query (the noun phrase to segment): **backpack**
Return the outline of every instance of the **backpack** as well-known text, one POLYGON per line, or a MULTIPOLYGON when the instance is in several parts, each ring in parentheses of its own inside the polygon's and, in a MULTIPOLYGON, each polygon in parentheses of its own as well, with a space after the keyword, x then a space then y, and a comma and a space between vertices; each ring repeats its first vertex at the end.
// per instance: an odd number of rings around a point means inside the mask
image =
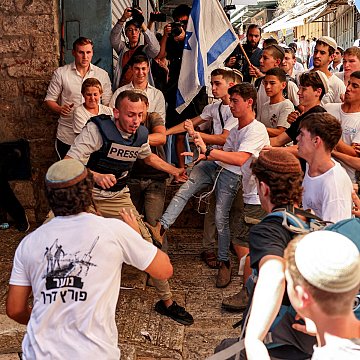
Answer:
MULTIPOLYGON (((285 208, 281 209, 276 209, 276 211, 267 215, 265 218, 278 217, 283 219, 282 226, 295 235, 306 234, 313 231, 322 230, 334 231, 346 236, 355 243, 360 251, 360 219, 347 219, 330 225, 316 216, 306 211, 299 209, 294 209, 294 212, 289 211, 285 208), (305 216, 306 221, 301 220, 297 215, 305 216)), ((232 345, 228 347, 207 358, 207 360, 224 360, 234 357, 235 360, 240 359, 240 353, 244 348, 244 337, 246 326, 250 312, 251 306, 251 302, 250 305, 243 315, 244 317, 241 334, 238 340, 232 339, 225 339, 233 341, 227 343, 232 345)), ((268 350, 281 346, 282 344, 276 342, 276 335, 275 330, 284 316, 295 316, 296 312, 292 306, 281 305, 279 312, 270 328, 269 332, 264 339, 264 343, 268 350)), ((256 283, 257 275, 257 271, 255 269, 246 284, 246 287, 251 295, 256 283)), ((356 317, 360 320, 360 291, 355 297, 354 305, 353 309, 356 317)), ((240 322, 233 326, 235 327, 240 325, 240 322)))
MULTIPOLYGON (((353 219, 348 219, 340 221, 332 225, 327 226, 324 230, 328 230, 339 233, 349 238, 357 247, 360 252, 360 218, 351 218, 353 219)), ((358 320, 360 320, 360 288, 359 291, 355 298, 353 309, 354 313, 358 320)))

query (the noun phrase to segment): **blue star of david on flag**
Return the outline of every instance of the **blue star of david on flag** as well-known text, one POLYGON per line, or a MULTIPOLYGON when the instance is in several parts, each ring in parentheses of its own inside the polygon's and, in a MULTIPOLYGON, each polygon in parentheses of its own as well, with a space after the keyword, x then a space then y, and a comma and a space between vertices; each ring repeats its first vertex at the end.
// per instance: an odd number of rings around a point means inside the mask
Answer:
POLYGON ((239 40, 232 27, 218 0, 193 0, 192 9, 187 25, 184 42, 184 48, 181 65, 181 69, 178 84, 176 103, 176 110, 180 113, 187 107, 203 86, 208 86, 210 81, 210 72, 218 67, 222 67, 225 60, 232 52, 239 42, 239 40))
POLYGON ((186 31, 186 32, 185 38, 184 49, 192 51, 190 50, 192 50, 189 43, 189 40, 193 33, 193 32, 186 31))

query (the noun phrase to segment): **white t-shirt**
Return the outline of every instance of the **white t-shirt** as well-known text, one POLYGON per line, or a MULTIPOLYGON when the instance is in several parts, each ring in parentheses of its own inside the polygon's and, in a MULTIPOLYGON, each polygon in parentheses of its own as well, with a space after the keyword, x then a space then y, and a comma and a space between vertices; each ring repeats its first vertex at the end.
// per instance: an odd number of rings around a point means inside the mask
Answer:
MULTIPOLYGON (((222 126, 219 114, 219 107, 222 102, 218 101, 211 104, 205 106, 200 116, 200 118, 211 124, 207 128, 213 127, 213 132, 215 135, 219 135, 223 133, 223 130, 227 130, 229 131, 236 126, 237 126, 238 122, 237 118, 234 118, 230 110, 229 105, 222 104, 220 108, 221 113, 224 124, 224 129, 222 126)), ((214 148, 221 148, 221 146, 214 146, 214 148)))
MULTIPOLYGON (((351 145, 354 143, 360 143, 360 112, 354 113, 346 113, 341 109, 342 103, 336 103, 332 104, 330 103, 323 106, 330 114, 334 116, 340 121, 342 129, 342 139, 347 145, 351 145)), ((348 174, 353 182, 355 182, 355 170, 347 165, 342 163, 348 174)))
MULTIPOLYGON (((287 86, 288 94, 288 98, 292 103, 295 107, 299 105, 299 98, 297 94, 298 92, 298 88, 296 84, 292 81, 288 81, 287 86)), ((263 82, 262 80, 259 89, 257 93, 257 111, 259 112, 262 108, 266 102, 270 101, 270 99, 266 94, 266 93, 263 82)))
MULTIPOLYGON (((74 109, 73 116, 73 129, 75 134, 78 135, 86 124, 88 120, 92 117, 97 116, 87 110, 84 106, 84 104, 83 104, 74 109)), ((112 108, 99 104, 99 110, 97 115, 99 115, 103 114, 113 116, 113 112, 112 108)))
POLYGON ((258 117, 257 115, 257 120, 261 122, 268 128, 273 128, 282 127, 287 128, 291 125, 287 121, 288 116, 293 110, 294 112, 294 107, 291 101, 287 99, 275 104, 270 104, 270 101, 266 102, 261 108, 258 117))
POLYGON ((232 172, 243 176, 243 190, 244 202, 247 204, 259 204, 259 199, 257 193, 255 178, 252 174, 250 167, 250 165, 253 159, 258 157, 261 150, 265 145, 270 145, 269 137, 265 126, 257 120, 253 120, 250 124, 238 130, 237 126, 231 130, 223 148, 224 151, 233 152, 246 152, 251 154, 250 158, 241 166, 232 165, 219 161, 216 162, 224 168, 232 172))
MULTIPOLYGON (((61 106, 65 104, 74 104, 73 109, 85 102, 81 92, 82 83, 88 78, 95 78, 99 80, 103 88, 102 103, 107 106, 112 95, 111 84, 110 79, 106 71, 92 64, 90 64, 89 70, 83 78, 77 70, 74 61, 73 63, 65 65, 56 69, 48 87, 46 96, 44 101, 50 100, 57 102, 61 106)), ((58 118, 57 139, 71 146, 75 138, 72 125, 73 115, 72 110, 69 115, 65 116, 60 115, 59 120, 58 118)))
POLYGON ((329 339, 331 335, 327 335, 326 342, 326 346, 320 347, 314 346, 314 350, 311 360, 356 360, 360 358, 360 339, 347 339, 331 336, 331 341, 328 341, 328 337, 329 339))
POLYGON ((124 262, 143 270, 149 266, 155 257, 157 250, 153 245, 145 241, 141 236, 122 221, 98 216, 86 213, 81 213, 73 216, 56 217, 24 238, 16 250, 10 284, 21 286, 31 286, 34 297, 34 305, 22 345, 23 359, 114 359, 119 359, 118 334, 115 319, 115 311, 121 283, 121 269, 124 262))
POLYGON ((335 72, 334 75, 335 75, 341 80, 344 82, 344 72, 335 72))
POLYGON ((342 101, 340 97, 341 95, 345 94, 346 88, 346 87, 343 81, 338 77, 334 74, 333 74, 328 78, 329 92, 325 94, 321 101, 321 105, 324 105, 328 103, 341 103, 342 101))
MULTIPOLYGON (((146 88, 145 92, 148 98, 149 105, 148 112, 157 112, 165 121, 165 99, 163 93, 159 90, 149 84, 148 84, 146 88)), ((114 93, 110 100, 109 107, 115 108, 115 104, 117 96, 122 92, 126 90, 133 90, 134 86, 132 82, 117 89, 114 93)))
POLYGON ((351 195, 353 187, 350 179, 343 167, 337 162, 332 160, 335 165, 325 173, 311 178, 308 173, 308 163, 306 166, 306 170, 303 182, 304 193, 302 201, 304 209, 312 209, 316 215, 323 219, 325 221, 337 222, 341 220, 347 219, 352 217, 352 199, 351 195))

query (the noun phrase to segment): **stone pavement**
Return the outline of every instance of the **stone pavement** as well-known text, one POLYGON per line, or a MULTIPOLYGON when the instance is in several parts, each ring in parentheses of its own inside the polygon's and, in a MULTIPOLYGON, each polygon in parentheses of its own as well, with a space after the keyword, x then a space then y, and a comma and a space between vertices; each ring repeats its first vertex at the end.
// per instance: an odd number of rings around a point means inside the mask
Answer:
MULTIPOLYGON (((174 297, 179 304, 185 307, 194 317, 194 325, 186 327, 156 313, 153 309, 155 304, 158 299, 153 288, 146 285, 146 275, 126 265, 123 270, 122 287, 117 305, 116 318, 119 334, 119 342, 122 353, 122 360, 138 360, 203 359, 212 354, 215 346, 224 338, 237 336, 240 332, 239 328, 234 330, 231 326, 241 318, 241 314, 224 312, 221 308, 221 303, 224 296, 232 295, 240 289, 240 282, 237 269, 233 269, 233 279, 230 285, 225 289, 216 289, 215 284, 216 270, 209 269, 200 259, 201 239, 202 232, 199 226, 194 219, 193 204, 189 204, 188 209, 179 220, 180 228, 174 228, 168 233, 169 247, 169 253, 174 269, 174 274, 170 282, 174 297), (191 229, 184 227, 191 225, 191 229), (147 332, 149 337, 143 336, 147 332)), ((8 281, 12 264, 12 258, 17 245, 23 235, 14 230, 0 230, 0 360, 7 360, 18 359, 17 354, 21 347, 21 341, 25 328, 14 323, 5 316, 5 300, 8 281)), ((233 262, 237 268, 235 258, 233 262)))

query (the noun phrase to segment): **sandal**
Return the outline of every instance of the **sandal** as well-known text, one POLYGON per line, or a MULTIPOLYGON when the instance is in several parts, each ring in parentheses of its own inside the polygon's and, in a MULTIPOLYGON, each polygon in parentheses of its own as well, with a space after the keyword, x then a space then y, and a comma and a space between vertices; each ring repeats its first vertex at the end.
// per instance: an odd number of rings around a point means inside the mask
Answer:
POLYGON ((220 266, 220 261, 217 260, 217 257, 214 251, 209 250, 205 250, 200 254, 201 258, 207 265, 209 267, 212 269, 218 269, 220 266))

